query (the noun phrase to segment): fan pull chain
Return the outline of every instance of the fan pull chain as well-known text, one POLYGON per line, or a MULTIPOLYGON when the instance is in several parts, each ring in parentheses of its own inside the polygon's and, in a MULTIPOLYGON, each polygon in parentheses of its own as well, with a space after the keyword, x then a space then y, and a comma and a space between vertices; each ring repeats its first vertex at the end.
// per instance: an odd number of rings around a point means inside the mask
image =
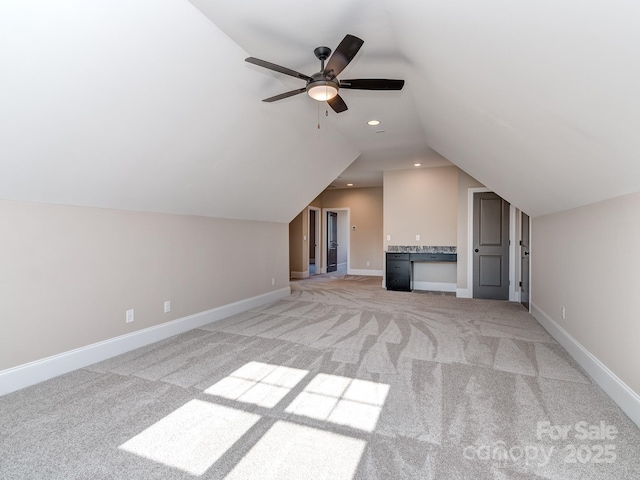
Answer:
POLYGON ((317 129, 320 129, 320 102, 316 102, 318 103, 318 118, 317 129))

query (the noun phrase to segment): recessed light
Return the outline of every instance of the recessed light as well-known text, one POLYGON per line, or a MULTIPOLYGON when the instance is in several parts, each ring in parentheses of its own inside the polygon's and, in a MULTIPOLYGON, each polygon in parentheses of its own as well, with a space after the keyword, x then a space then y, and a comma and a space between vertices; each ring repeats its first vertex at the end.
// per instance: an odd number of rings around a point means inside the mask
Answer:
POLYGON ((380 121, 378 120, 371 120, 366 123, 371 126, 375 126, 380 124, 380 121))
POLYGON ((421 165, 421 163, 414 163, 415 168, 416 167, 420 167, 421 165))
POLYGON ((353 183, 348 183, 347 186, 349 186, 349 187, 353 186, 353 183))

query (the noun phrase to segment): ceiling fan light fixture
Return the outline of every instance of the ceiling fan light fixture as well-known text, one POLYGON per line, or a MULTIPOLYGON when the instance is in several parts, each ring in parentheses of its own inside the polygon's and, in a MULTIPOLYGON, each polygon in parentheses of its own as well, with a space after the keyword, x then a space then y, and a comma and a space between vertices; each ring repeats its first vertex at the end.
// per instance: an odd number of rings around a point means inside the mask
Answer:
POLYGON ((375 126, 380 124, 380 121, 378 120, 370 120, 366 123, 371 126, 375 126))
POLYGON ((338 93, 338 89, 331 83, 327 82, 327 83, 320 84, 311 86, 308 90, 309 96, 315 100, 320 101, 327 101, 335 97, 338 93))

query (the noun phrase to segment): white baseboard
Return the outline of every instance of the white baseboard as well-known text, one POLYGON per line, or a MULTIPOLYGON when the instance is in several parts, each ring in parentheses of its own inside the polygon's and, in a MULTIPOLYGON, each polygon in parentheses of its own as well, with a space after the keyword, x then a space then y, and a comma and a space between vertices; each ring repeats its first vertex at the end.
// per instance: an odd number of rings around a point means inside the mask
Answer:
POLYGON ((453 292, 457 292, 457 284, 455 283, 436 282, 414 281, 413 284, 413 289, 416 290, 432 291, 453 292))
POLYGON ((291 271, 290 274, 290 278, 295 279, 302 279, 307 278, 310 276, 309 271, 299 272, 291 271))
POLYGON ((611 370, 585 348, 554 320, 535 304, 531 303, 531 313, 546 330, 557 340, 594 380, 631 419, 634 423, 640 427, 640 396, 615 375, 611 370))
POLYGON ((69 351, 9 369, 0 372, 0 396, 92 364, 165 339, 225 318, 289 296, 291 291, 289 286, 278 290, 222 306, 124 335, 69 351))
POLYGON ((337 267, 340 269, 343 268, 347 268, 347 262, 343 262, 338 264, 337 263, 337 267))
POLYGON ((361 269, 349 269, 347 273, 350 275, 369 276, 383 276, 383 270, 361 269))
POLYGON ((470 289, 467 288, 467 289, 456 288, 456 297, 461 298, 472 298, 471 292, 470 289))

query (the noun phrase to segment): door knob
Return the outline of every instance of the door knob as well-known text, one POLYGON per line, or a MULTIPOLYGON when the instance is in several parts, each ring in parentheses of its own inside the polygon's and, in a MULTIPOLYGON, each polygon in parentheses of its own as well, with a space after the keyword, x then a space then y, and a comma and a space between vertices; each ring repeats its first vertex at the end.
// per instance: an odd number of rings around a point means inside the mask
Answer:
POLYGON ((525 256, 529 255, 529 253, 530 252, 526 251, 524 253, 525 256))
POLYGON ((474 252, 477 253, 480 251, 477 249, 475 249, 474 252))

